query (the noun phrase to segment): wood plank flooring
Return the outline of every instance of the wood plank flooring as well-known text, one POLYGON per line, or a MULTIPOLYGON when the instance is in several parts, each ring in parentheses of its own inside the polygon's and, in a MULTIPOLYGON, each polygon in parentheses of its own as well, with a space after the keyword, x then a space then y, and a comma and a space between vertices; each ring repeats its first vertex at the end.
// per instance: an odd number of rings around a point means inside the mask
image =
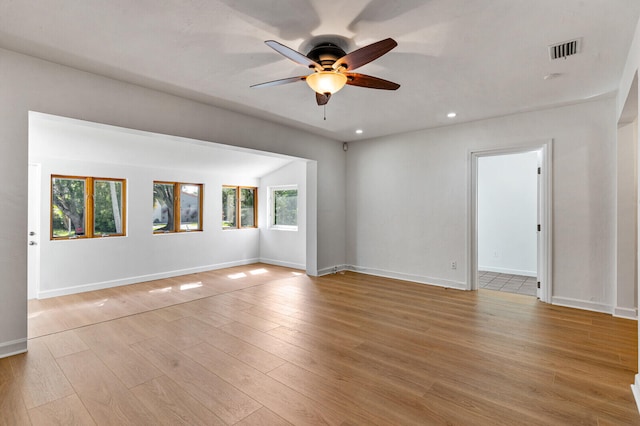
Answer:
POLYGON ((351 273, 312 278, 290 269, 258 264, 64 297, 30 302, 29 353, 0 360, 0 425, 129 425, 419 425, 442 424, 477 425, 640 425, 640 417, 630 390, 637 367, 637 322, 606 315, 543 304, 528 296, 490 291, 464 292, 351 273))

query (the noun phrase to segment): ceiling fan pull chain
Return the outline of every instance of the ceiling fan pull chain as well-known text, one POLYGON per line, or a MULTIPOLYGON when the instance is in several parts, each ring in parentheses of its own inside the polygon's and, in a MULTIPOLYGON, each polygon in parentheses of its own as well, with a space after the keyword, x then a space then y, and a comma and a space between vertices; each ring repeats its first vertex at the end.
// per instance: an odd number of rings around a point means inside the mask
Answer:
POLYGON ((326 121, 326 105, 327 104, 323 105, 324 117, 324 121, 326 121))

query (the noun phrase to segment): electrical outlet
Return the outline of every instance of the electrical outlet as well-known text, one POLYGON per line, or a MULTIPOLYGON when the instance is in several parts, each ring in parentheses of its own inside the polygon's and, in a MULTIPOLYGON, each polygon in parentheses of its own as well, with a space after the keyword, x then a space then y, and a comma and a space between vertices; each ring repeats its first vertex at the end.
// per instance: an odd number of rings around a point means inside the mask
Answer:
POLYGON ((451 268, 452 270, 456 270, 457 268, 457 263, 456 261, 452 261, 451 264, 451 268))
POLYGON ((494 258, 499 258, 499 254, 498 251, 494 251, 494 258))

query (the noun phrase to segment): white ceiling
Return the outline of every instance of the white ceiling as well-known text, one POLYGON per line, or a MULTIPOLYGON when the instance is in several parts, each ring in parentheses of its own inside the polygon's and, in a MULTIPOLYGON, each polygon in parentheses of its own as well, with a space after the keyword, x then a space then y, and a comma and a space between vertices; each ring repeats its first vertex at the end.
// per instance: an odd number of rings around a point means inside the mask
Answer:
POLYGON ((206 102, 346 141, 463 122, 590 99, 616 91, 640 11, 639 0, 323 0, 87 0, 83 1, 49 0, 45 2, 0 0, 0 46, 85 70, 206 102), (303 83, 250 90, 250 84, 309 73, 307 69, 282 57, 262 42, 271 38, 306 54, 315 41, 321 41, 329 35, 345 40, 346 52, 390 36, 398 42, 398 47, 357 71, 402 84, 398 91, 374 90, 348 86, 333 96, 327 107, 325 121, 311 90, 303 83), (549 61, 547 45, 582 37, 582 53, 564 60, 549 61), (559 78, 544 80, 544 75, 559 73, 559 78), (445 117, 452 110, 459 115, 452 120, 445 117), (358 128, 365 130, 361 136, 353 132, 358 128))

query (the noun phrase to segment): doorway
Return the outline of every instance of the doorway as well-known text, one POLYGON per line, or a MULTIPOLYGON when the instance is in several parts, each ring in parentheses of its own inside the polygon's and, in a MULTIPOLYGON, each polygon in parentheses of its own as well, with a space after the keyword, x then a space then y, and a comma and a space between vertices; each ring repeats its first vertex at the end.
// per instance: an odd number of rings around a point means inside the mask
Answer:
POLYGON ((551 173, 551 140, 518 147, 470 152, 470 207, 469 242, 468 289, 475 290, 486 288, 534 295, 547 304, 551 299, 551 203, 550 191, 551 173), (496 168, 505 166, 507 159, 519 163, 509 166, 517 168, 525 164, 531 170, 526 178, 511 177, 506 181, 496 168), (528 199, 508 197, 526 192, 528 199), (492 185, 491 179, 496 183, 501 185, 492 185), (524 228, 527 223, 531 230, 524 228))
POLYGON ((538 190, 539 151, 479 157, 478 162, 478 269, 479 288, 532 296, 537 296, 537 254, 538 190))

